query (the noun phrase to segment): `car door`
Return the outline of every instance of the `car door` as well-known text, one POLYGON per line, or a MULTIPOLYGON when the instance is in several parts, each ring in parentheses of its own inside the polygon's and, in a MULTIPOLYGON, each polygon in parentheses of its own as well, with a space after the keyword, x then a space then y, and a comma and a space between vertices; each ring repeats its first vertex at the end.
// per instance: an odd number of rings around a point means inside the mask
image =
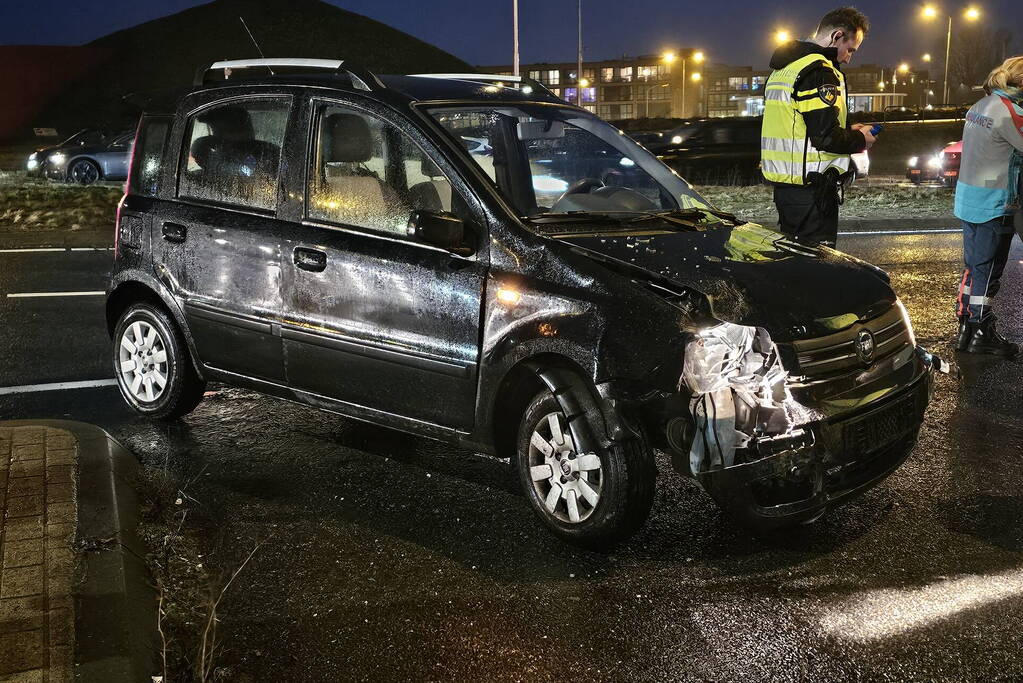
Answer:
POLYGON ((202 364, 216 370, 280 384, 285 380, 278 324, 281 311, 281 244, 285 227, 277 217, 281 152, 292 104, 291 96, 236 97, 204 104, 186 103, 187 117, 181 115, 173 138, 181 142, 174 197, 153 207, 154 266, 157 273, 183 303, 186 320, 202 364))
POLYGON ((284 319, 282 329, 288 380, 292 388, 374 411, 458 429, 469 429, 474 422, 477 372, 480 350, 480 309, 486 266, 485 250, 481 248, 459 255, 417 241, 407 235, 406 224, 413 209, 451 211, 465 220, 477 248, 485 245, 481 212, 470 192, 435 163, 437 149, 406 121, 371 103, 312 100, 305 119, 310 127, 310 143, 302 219, 284 241, 284 319))
POLYGON ((112 140, 105 150, 98 152, 96 156, 102 167, 104 179, 118 180, 127 178, 129 160, 132 141, 134 137, 134 133, 125 133, 112 140))

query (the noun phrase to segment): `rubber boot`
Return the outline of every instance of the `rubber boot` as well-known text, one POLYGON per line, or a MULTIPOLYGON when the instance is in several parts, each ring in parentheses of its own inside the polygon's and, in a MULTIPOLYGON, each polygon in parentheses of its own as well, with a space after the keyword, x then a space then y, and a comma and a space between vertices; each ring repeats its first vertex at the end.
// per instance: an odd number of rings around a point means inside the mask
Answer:
POLYGON ((959 316, 959 326, 956 338, 956 349, 959 351, 965 351, 971 341, 976 324, 968 322, 968 316, 959 316))
POLYGON ((967 345, 966 352, 970 353, 995 355, 1008 358, 1015 356, 1020 350, 1019 345, 1010 342, 1001 337, 998 333, 995 326, 995 317, 992 315, 975 325, 972 337, 967 345))

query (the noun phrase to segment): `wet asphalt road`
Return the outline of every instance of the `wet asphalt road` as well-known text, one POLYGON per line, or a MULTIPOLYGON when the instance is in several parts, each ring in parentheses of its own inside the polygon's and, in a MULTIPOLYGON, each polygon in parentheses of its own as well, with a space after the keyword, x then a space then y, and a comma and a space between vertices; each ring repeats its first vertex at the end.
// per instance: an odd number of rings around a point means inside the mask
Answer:
MULTIPOLYGON (((111 431, 150 467, 169 467, 190 486, 206 558, 216 572, 230 572, 259 540, 264 543, 221 604, 222 665, 249 680, 442 679, 544 680, 569 679, 760 681, 939 680, 1023 680, 1023 399, 1023 362, 960 357, 961 376, 941 381, 913 456, 884 484, 811 526, 770 538, 754 537, 732 525, 695 486, 675 475, 662 458, 658 497, 649 523, 631 542, 608 556, 575 550, 550 537, 534 519, 505 464, 470 453, 238 390, 219 388, 189 418, 168 427, 129 415, 113 387, 0 395, 0 417, 59 417, 91 421, 111 431)), ((101 297, 10 298, 9 293, 102 290, 109 252, 0 253, 0 387, 47 382, 110 379, 101 297)), ((840 237, 840 247, 886 268, 911 311, 920 343, 950 359, 951 310, 960 256, 958 235, 840 237)), ((1004 333, 1023 338, 1023 248, 1016 242, 999 302, 1004 333)))

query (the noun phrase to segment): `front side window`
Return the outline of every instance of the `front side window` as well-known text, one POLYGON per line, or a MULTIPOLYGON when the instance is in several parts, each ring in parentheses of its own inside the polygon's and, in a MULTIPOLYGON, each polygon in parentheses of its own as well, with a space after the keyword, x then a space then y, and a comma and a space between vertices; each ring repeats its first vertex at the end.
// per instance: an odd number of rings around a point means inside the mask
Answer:
MULTIPOLYGON (((411 213, 416 210, 446 211, 468 219, 468 211, 447 178, 425 152, 406 134, 393 125, 361 110, 331 103, 321 107, 316 116, 316 141, 310 169, 307 214, 314 219, 331 223, 356 226, 399 237, 407 237, 407 226, 411 213)), ((464 134, 459 139, 470 154, 487 155, 488 141, 464 134)))
POLYGON ((505 197, 523 216, 580 211, 596 213, 638 212, 709 206, 692 188, 645 150, 605 122, 572 109, 535 105, 437 108, 430 110, 431 115, 456 139, 478 140, 478 152, 468 154, 488 174, 505 197))
POLYGON ((290 109, 290 98, 236 100, 206 108, 191 117, 188 122, 179 174, 178 197, 267 210, 275 210, 280 166, 281 151, 290 109))

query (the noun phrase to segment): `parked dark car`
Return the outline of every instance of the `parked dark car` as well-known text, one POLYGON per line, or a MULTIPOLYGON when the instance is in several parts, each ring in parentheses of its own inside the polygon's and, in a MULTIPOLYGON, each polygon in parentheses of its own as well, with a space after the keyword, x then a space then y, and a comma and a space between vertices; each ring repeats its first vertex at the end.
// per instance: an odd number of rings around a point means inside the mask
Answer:
POLYGON ((87 185, 103 180, 126 180, 134 132, 126 131, 104 137, 98 141, 62 146, 50 151, 42 167, 44 175, 51 180, 87 185))
POLYGON ((948 143, 940 152, 927 155, 910 157, 907 163, 906 178, 915 184, 926 182, 939 182, 950 187, 954 187, 958 181, 962 151, 962 141, 948 143))
MULTIPOLYGON (((688 180, 698 185, 746 185, 764 183, 761 171, 760 156, 762 117, 695 118, 667 131, 635 133, 631 136, 656 154, 658 158, 688 180)), ((856 178, 866 177, 869 172, 869 155, 865 151, 852 156, 850 183, 856 178)))
POLYGON ((79 131, 60 143, 39 148, 30 154, 26 162, 26 171, 29 176, 43 176, 44 168, 50 154, 60 149, 64 149, 98 144, 110 134, 98 129, 88 128, 79 131))
POLYGON ((118 208, 115 260, 106 305, 114 369, 123 399, 140 414, 169 420, 188 414, 202 399, 207 381, 222 382, 510 459, 535 513, 557 536, 599 548, 628 537, 644 522, 653 501, 656 447, 668 452, 677 471, 696 480, 728 513, 761 529, 804 523, 879 482, 902 463, 914 445, 931 392, 934 357, 917 346, 908 316, 883 271, 837 251, 803 245, 717 210, 646 150, 586 110, 564 103, 534 80, 478 75, 381 76, 335 60, 254 60, 216 63, 183 98, 149 104, 141 120, 127 191, 118 208), (269 63, 278 75, 245 79, 238 76, 269 63), (228 68, 230 80, 208 80, 228 68), (283 73, 285 65, 315 73, 283 73))

